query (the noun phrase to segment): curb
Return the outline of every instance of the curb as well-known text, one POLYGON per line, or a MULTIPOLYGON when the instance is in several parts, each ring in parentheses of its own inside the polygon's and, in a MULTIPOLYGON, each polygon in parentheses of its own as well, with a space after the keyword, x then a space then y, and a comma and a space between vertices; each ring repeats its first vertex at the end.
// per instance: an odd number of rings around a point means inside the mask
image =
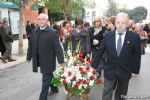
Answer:
POLYGON ((24 57, 17 57, 16 61, 12 62, 9 62, 5 64, 1 63, 0 64, 0 70, 4 70, 15 66, 20 64, 26 62, 26 56, 22 56, 24 57))

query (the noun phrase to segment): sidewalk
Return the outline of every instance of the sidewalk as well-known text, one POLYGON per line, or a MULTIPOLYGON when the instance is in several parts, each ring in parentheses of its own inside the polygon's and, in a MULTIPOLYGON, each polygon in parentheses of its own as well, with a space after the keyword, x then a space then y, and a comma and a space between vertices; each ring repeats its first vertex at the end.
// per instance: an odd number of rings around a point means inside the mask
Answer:
POLYGON ((1 59, 0 62, 0 70, 7 69, 7 68, 15 66, 26 61, 26 56, 28 44, 28 40, 26 39, 24 39, 23 42, 23 46, 24 54, 23 55, 19 55, 18 52, 18 40, 15 40, 12 45, 12 58, 16 59, 16 61, 12 62, 7 62, 6 64, 2 63, 1 59))

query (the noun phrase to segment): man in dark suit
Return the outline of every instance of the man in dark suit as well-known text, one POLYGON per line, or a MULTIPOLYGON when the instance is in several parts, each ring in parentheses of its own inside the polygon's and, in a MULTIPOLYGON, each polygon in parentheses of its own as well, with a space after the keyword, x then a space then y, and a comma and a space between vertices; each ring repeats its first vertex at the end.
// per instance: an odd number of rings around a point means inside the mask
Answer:
POLYGON ((56 67, 56 56, 60 65, 61 63, 61 66, 64 66, 64 57, 62 48, 60 44, 58 35, 56 30, 53 29, 48 26, 48 16, 45 14, 41 13, 38 17, 38 22, 39 28, 35 29, 33 33, 32 35, 31 33, 31 38, 30 44, 28 50, 27 57, 27 61, 30 61, 32 57, 33 67, 33 72, 37 72, 38 71, 38 67, 40 67, 40 70, 42 74, 42 88, 41 93, 39 99, 40 100, 47 100, 48 93, 49 87, 50 86, 51 90, 52 91, 48 94, 51 95, 55 94, 53 93, 58 93, 58 87, 51 85, 50 84, 50 82, 53 77, 53 72, 55 71, 56 67))
POLYGON ((103 42, 102 40, 101 45, 98 51, 96 56, 94 58, 92 65, 93 68, 96 68, 100 59, 105 51, 107 52, 107 62, 104 68, 104 90, 102 98, 102 100, 112 100, 112 95, 114 90, 114 86, 116 86, 114 100, 125 100, 125 98, 124 98, 127 94, 128 88, 128 84, 131 77, 132 73, 136 74, 140 74, 139 73, 141 58, 141 54, 140 39, 138 35, 138 34, 131 32, 127 30, 128 21, 129 19, 127 14, 125 13, 119 13, 116 18, 115 24, 116 28, 116 30, 110 32, 105 36, 103 42))

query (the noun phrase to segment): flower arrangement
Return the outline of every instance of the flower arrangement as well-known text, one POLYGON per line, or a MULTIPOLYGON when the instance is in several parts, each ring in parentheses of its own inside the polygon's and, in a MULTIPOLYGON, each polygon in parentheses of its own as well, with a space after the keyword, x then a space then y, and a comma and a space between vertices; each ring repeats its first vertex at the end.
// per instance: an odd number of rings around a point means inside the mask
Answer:
POLYGON ((146 31, 142 31, 141 33, 140 31, 140 39, 143 40, 148 38, 147 32, 146 31))
POLYGON ((72 94, 74 95, 78 95, 78 96, 86 93, 87 91, 87 89, 89 89, 96 84, 101 84, 101 80, 96 78, 96 70, 91 67, 91 60, 86 60, 86 58, 83 58, 84 53, 82 52, 80 52, 80 46, 78 43, 77 48, 72 54, 72 50, 70 48, 65 55, 66 66, 65 67, 61 67, 56 70, 56 76, 52 79, 51 84, 53 84, 55 86, 63 86, 67 87, 72 94))

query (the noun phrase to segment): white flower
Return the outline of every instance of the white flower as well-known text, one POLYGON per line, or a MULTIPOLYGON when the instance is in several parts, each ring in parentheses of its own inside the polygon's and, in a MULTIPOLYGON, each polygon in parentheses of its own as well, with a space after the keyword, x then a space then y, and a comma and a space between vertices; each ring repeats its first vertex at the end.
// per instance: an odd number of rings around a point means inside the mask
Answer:
POLYGON ((92 80, 89 82, 89 86, 93 86, 94 84, 94 80, 92 80))
POLYGON ((83 86, 81 83, 78 87, 78 89, 82 89, 82 85, 83 86))

